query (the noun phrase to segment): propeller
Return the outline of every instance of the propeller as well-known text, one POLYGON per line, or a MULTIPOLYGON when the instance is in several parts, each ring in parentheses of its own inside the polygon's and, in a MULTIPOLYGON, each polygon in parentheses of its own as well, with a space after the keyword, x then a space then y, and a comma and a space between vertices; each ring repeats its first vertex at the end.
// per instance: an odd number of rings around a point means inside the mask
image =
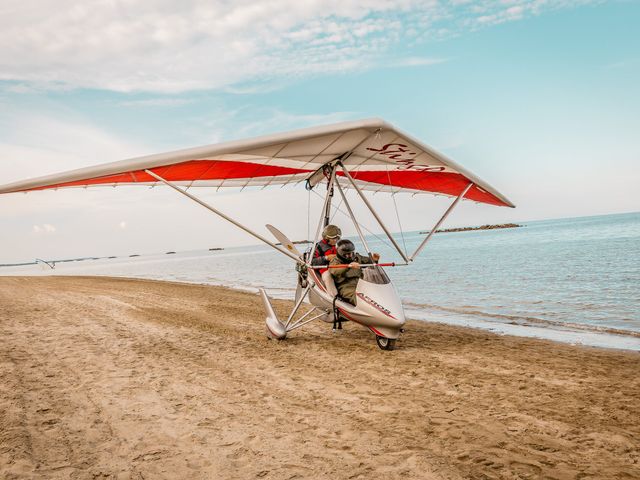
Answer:
POLYGON ((295 246, 292 241, 278 229, 272 225, 266 223, 266 227, 273 235, 285 248, 302 259, 302 255, 299 251, 295 246))

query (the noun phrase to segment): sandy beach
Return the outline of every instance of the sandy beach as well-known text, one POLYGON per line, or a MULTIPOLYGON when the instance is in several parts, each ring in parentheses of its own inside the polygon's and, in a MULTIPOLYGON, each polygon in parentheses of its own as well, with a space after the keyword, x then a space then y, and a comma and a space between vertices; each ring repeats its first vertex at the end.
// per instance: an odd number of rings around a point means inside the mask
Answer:
MULTIPOLYGON (((316 323, 293 333, 285 342, 266 340, 262 306, 257 295, 216 287, 100 277, 0 277, 0 478, 145 479, 158 478, 283 479, 306 478, 349 479, 387 478, 454 479, 640 479, 640 357, 637 353, 579 347, 538 340, 499 336, 476 330, 411 321, 395 352, 379 351, 370 332, 349 323, 341 333, 332 334, 330 324, 316 323)), ((282 314, 288 302, 276 302, 282 314)))

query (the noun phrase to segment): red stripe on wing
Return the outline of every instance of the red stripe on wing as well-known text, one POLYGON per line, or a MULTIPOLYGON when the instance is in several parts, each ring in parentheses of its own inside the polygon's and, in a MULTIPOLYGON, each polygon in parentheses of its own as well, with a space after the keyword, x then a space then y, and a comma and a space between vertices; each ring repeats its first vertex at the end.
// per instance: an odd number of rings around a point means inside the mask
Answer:
MULTIPOLYGON (((467 178, 458 173, 446 172, 436 172, 412 170, 396 170, 392 171, 354 171, 350 173, 353 178, 358 180, 385 185, 457 196, 467 187, 470 182, 467 178)), ((501 206, 508 205, 491 194, 474 185, 466 194, 464 198, 476 201, 501 206)), ((337 175, 343 175, 341 171, 337 175)))
MULTIPOLYGON (((295 175, 301 173, 307 173, 311 171, 293 168, 244 162, 212 160, 194 160, 172 165, 149 169, 170 182, 205 180, 218 180, 295 175)), ((31 189, 36 190, 65 187, 122 183, 153 183, 158 181, 143 170, 135 170, 105 176, 55 184, 31 189)))
MULTIPOLYGON (((171 165, 149 169, 170 182, 243 179, 286 176, 313 172, 313 170, 235 161, 207 160, 192 160, 171 165)), ((373 171, 362 170, 350 172, 355 179, 371 183, 456 196, 460 194, 468 184, 470 180, 458 173, 419 171, 415 170, 373 171)), ((154 183, 158 181, 143 170, 134 170, 103 176, 72 181, 32 188, 24 191, 67 187, 109 184, 154 183)), ((467 193, 465 198, 485 203, 504 206, 504 202, 478 187, 474 186, 467 193)), ((337 174, 343 175, 342 171, 337 174)))

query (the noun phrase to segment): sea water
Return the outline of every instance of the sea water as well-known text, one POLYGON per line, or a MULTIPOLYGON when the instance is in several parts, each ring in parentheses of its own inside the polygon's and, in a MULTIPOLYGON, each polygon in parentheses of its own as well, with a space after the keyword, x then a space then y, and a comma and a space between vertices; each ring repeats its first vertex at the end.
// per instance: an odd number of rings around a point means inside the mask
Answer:
MULTIPOLYGON (((640 213, 528 222, 519 228, 443 233, 436 234, 412 265, 386 269, 404 302, 406 317, 488 329, 498 333, 531 336, 594 346, 640 350, 640 213)), ((263 245, 212 251, 208 250, 60 263, 53 269, 32 265, 0 268, 0 275, 110 275, 229 286, 250 291, 265 288, 273 297, 292 298, 296 276, 289 259, 263 245)), ((382 254, 382 261, 401 261, 385 236, 367 236, 370 248, 382 254)), ((419 231, 396 236, 400 246, 411 254, 425 237, 419 231)))

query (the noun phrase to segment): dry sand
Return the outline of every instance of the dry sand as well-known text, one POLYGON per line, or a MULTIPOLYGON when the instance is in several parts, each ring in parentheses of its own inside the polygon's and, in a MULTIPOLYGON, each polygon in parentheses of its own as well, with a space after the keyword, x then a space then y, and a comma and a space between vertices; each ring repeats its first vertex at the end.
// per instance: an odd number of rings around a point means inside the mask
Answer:
POLYGON ((222 288, 136 280, 88 277, 0 278, 0 478, 136 478, 287 479, 291 478, 558 479, 640 479, 640 358, 639 354, 568 346, 545 341, 497 336, 486 332, 411 321, 395 352, 380 351, 368 330, 347 323, 342 333, 332 335, 330 324, 314 324, 293 333, 285 342, 269 341, 264 336, 263 310, 258 296, 222 288))

